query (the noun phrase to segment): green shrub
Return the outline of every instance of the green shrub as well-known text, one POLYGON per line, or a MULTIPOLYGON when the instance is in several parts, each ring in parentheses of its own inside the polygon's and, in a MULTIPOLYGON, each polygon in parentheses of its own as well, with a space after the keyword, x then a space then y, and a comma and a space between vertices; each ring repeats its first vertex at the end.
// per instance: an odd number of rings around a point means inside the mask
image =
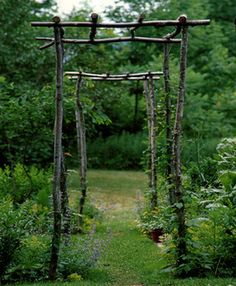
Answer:
POLYGON ((70 209, 72 210, 71 215, 71 222, 70 220, 71 226, 71 232, 74 234, 80 233, 78 232, 86 233, 90 232, 94 225, 97 225, 101 222, 102 218, 102 212, 96 207, 91 202, 89 198, 87 196, 85 203, 83 211, 83 220, 82 231, 78 224, 79 218, 78 209, 74 206, 70 209))
POLYGON ((13 262, 11 264, 5 276, 5 280, 9 282, 28 281, 35 281, 44 280, 48 277, 48 273, 50 254, 50 241, 49 237, 32 235, 23 239, 21 242, 21 247, 16 251, 13 262))
POLYGON ((87 275, 90 269, 94 268, 97 262, 100 255, 102 249, 102 245, 101 240, 95 239, 93 231, 90 234, 82 237, 81 236, 73 237, 69 245, 62 245, 60 251, 60 255, 58 267, 58 272, 62 279, 67 279, 72 274, 77 274, 83 277, 87 275))
POLYGON ((29 168, 21 164, 17 164, 12 171, 8 166, 4 169, 0 169, 0 198, 9 194, 15 204, 20 204, 24 202, 28 199, 34 198, 40 204, 44 206, 49 206, 49 195, 51 188, 51 184, 50 179, 51 175, 51 171, 40 170, 33 166, 29 168))
POLYGON ((162 212, 163 211, 159 208, 155 208, 154 210, 147 209, 142 211, 142 212, 140 215, 138 222, 138 227, 141 231, 141 232, 149 235, 151 231, 159 229, 162 230, 164 229, 165 221, 164 223, 164 218, 162 212))
POLYGON ((88 157, 89 167, 93 168, 110 169, 140 169, 142 165, 141 162, 144 150, 146 148, 144 143, 145 135, 144 133, 131 134, 124 131, 121 135, 117 135, 111 136, 105 139, 100 138, 88 144, 88 157))
MULTIPOLYGON (((43 235, 35 235, 31 235, 20 238, 20 245, 14 250, 14 254, 5 269, 2 277, 4 282, 35 281, 47 280, 48 276, 48 273, 50 257, 50 250, 51 240, 49 236, 43 235)), ((68 244, 61 244, 58 266, 58 278, 71 280, 74 276, 79 280, 87 275, 90 269, 94 268, 100 255, 103 246, 102 242, 94 237, 94 232, 92 232, 87 235, 79 236, 73 236, 68 244)))
POLYGON ((217 155, 216 159, 218 179, 214 186, 208 186, 204 188, 200 188, 187 194, 191 196, 191 212, 188 213, 187 221, 188 229, 188 235, 185 239, 188 246, 188 253, 185 259, 185 263, 176 269, 176 272, 181 275, 183 274, 192 276, 212 274, 219 276, 235 276, 236 274, 236 195, 236 139, 223 139, 217 147, 217 155))
POLYGON ((13 259, 16 252, 21 246, 22 241, 23 237, 32 231, 32 222, 31 218, 28 214, 29 205, 26 203, 22 205, 18 208, 15 208, 12 202, 9 198, 5 198, 0 201, 1 205, 0 212, 0 281, 2 280, 7 270, 13 259))

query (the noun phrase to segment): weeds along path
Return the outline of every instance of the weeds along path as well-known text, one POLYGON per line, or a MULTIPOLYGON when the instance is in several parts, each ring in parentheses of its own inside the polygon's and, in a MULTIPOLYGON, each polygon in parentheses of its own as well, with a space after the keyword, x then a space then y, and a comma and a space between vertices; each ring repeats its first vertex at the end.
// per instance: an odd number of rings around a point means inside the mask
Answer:
POLYGON ((160 269, 164 262, 161 258, 160 253, 160 248, 154 243, 146 237, 141 235, 137 229, 135 221, 137 214, 138 202, 143 201, 143 193, 145 189, 147 180, 145 175, 141 172, 109 171, 89 171, 89 191, 93 201, 104 213, 104 217, 102 225, 98 230, 101 236, 109 234, 106 248, 99 262, 99 269, 102 273, 106 273, 107 285, 157 285, 157 278, 160 277, 160 269))

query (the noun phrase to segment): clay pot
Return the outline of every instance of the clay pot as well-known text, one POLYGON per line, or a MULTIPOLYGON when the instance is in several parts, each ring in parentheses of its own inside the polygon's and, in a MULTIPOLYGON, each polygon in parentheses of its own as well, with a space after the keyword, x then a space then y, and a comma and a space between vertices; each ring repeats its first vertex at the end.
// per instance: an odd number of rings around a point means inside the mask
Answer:
POLYGON ((163 229, 155 229, 150 232, 150 236, 153 241, 157 243, 160 243, 161 242, 160 237, 161 236, 164 234, 163 229))

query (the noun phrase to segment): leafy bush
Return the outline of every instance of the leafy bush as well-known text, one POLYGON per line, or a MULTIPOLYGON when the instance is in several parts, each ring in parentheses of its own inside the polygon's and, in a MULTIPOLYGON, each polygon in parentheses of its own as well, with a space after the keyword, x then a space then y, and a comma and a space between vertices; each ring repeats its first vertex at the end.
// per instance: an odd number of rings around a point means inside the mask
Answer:
POLYGON ((62 245, 60 252, 60 256, 59 260, 58 269, 59 275, 64 279, 70 279, 72 274, 77 274, 83 277, 87 275, 90 269, 95 267, 99 257, 102 249, 102 242, 94 237, 94 232, 89 233, 91 234, 81 237, 82 236, 73 237, 69 245, 62 245))
POLYGON ((5 280, 9 282, 28 281, 32 281, 45 280, 48 275, 48 271, 50 255, 50 242, 49 237, 32 235, 23 239, 21 242, 21 246, 16 252, 13 260, 5 276, 5 280))
POLYGON ((4 164, 15 164, 15 162, 24 162, 24 164, 35 164, 43 166, 47 165, 52 159, 52 150, 53 138, 52 134, 53 126, 53 111, 54 107, 51 95, 53 91, 49 86, 47 86, 38 91, 30 86, 16 86, 12 83, 5 81, 0 84, 0 105, 3 112, 0 113, 0 143, 0 165, 2 168, 4 164))
POLYGON ((16 209, 12 202, 9 198, 1 199, 0 218, 0 281, 1 281, 8 268, 12 261, 16 252, 21 246, 22 241, 23 237, 32 231, 32 223, 31 218, 28 214, 29 205, 26 203, 22 205, 16 209))
POLYGON ((191 210, 188 214, 187 227, 188 225, 188 234, 186 238, 186 242, 188 246, 188 253, 183 264, 175 269, 177 274, 182 275, 196 276, 210 274, 222 276, 232 276, 236 275, 236 196, 236 139, 223 139, 217 147, 218 154, 217 159, 218 179, 214 187, 210 186, 203 188, 198 188, 197 192, 193 190, 188 193, 190 202, 191 210))
POLYGON ((89 167, 93 168, 112 169, 141 169, 141 161, 145 147, 144 141, 145 135, 142 133, 132 134, 125 132, 120 135, 111 136, 105 139, 101 138, 89 143, 88 147, 88 151, 89 167))
POLYGON ((78 209, 74 206, 70 209, 72 210, 71 215, 70 225, 71 227, 71 233, 75 234, 80 233, 86 233, 90 232, 94 225, 98 225, 99 223, 102 219, 102 212, 95 206, 91 202, 87 196, 85 203, 83 211, 83 218, 82 231, 78 224, 79 218, 78 209))
POLYGON ((154 210, 146 209, 141 212, 140 215, 137 226, 140 228, 141 232, 142 232, 149 235, 151 231, 158 229, 164 229, 165 221, 164 223, 164 218, 162 212, 163 210, 160 208, 155 208, 154 210))
MULTIPOLYGON (((21 246, 17 248, 11 261, 8 265, 8 267, 3 277, 5 282, 34 281, 46 280, 48 277, 48 272, 50 257, 50 243, 51 241, 49 237, 44 235, 32 235, 21 239, 21 246)), ((80 237, 76 236, 72 237, 70 243, 61 245, 58 266, 58 279, 80 280, 87 275, 90 269, 94 268, 99 257, 103 246, 102 242, 94 237, 94 232, 92 232, 86 236, 80 237)))
POLYGON ((0 198, 9 195, 15 204, 20 204, 24 202, 28 199, 35 198, 36 202, 44 206, 49 206, 49 195, 51 188, 50 178, 52 173, 49 171, 40 170, 33 166, 29 168, 21 164, 17 164, 12 171, 8 166, 4 169, 0 169, 0 198))

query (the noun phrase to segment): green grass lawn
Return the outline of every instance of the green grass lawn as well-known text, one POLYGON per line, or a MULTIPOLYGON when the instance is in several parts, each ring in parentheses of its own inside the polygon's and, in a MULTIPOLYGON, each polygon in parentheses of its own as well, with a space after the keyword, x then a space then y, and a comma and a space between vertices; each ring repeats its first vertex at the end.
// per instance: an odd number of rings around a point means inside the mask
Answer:
MULTIPOLYGON (((104 218, 102 224, 98 229, 97 235, 106 241, 106 246, 100 258, 97 268, 90 272, 87 278, 81 281, 61 283, 56 282, 55 285, 85 286, 94 285, 101 286, 112 285, 117 286, 145 285, 194 286, 236 286, 236 279, 191 279, 179 280, 175 279, 168 274, 161 273, 161 268, 167 264, 162 254, 163 250, 161 246, 155 244, 149 239, 138 232, 135 224, 137 201, 142 200, 146 185, 146 175, 140 172, 90 170, 88 175, 89 177, 89 189, 88 191, 92 201, 104 212, 104 218)), ((77 193, 75 190, 78 186, 77 174, 73 173, 70 178, 70 185, 75 201, 77 193)), ((49 283, 36 283, 34 284, 19 284, 23 286, 29 285, 42 286, 52 285, 49 283)))

